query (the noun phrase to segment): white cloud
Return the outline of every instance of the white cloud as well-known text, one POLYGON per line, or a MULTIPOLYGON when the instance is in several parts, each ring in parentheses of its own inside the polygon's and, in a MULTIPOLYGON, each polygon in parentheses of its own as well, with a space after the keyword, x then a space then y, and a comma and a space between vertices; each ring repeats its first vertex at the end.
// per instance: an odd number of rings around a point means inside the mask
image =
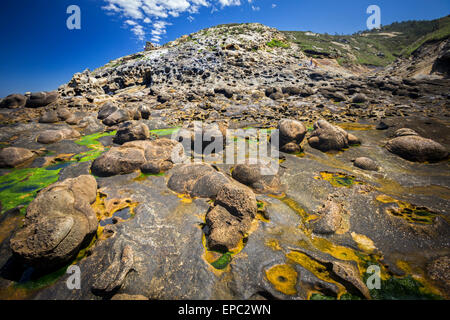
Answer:
MULTIPOLYGON (((137 36, 139 40, 144 40, 147 33, 152 34, 152 42, 160 42, 162 38, 160 37, 166 33, 166 26, 172 25, 166 21, 169 18, 175 18, 186 12, 189 13, 188 20, 192 22, 193 19, 192 14, 198 13, 201 7, 212 7, 212 12, 218 11, 217 7, 222 9, 229 6, 241 6, 241 0, 103 0, 108 4, 102 7, 108 14, 117 14, 125 19, 125 24, 131 27, 131 31, 137 36), (152 23, 152 27, 148 33, 142 25, 142 22, 146 24, 152 23)), ((252 6, 253 10, 259 10, 259 7, 252 6)), ((248 0, 248 3, 253 3, 255 0, 248 0)))
POLYGON ((251 7, 253 11, 260 11, 260 7, 258 6, 254 6, 252 5, 251 7))
POLYGON ((272 8, 276 8, 277 6, 277 4, 272 4, 272 8))
POLYGON ((137 36, 139 40, 143 41, 145 38, 145 32, 142 26, 140 25, 136 25, 131 29, 136 36, 137 36))

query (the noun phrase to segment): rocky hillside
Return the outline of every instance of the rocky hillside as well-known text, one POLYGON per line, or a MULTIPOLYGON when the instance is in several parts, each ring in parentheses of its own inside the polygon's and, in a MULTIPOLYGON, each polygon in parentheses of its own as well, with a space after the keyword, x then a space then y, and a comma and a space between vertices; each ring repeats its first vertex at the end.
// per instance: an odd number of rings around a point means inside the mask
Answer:
MULTIPOLYGON (((316 58, 317 66, 309 65, 311 53, 293 35, 258 24, 220 25, 188 35, 167 44, 115 60, 102 67, 75 74, 70 82, 51 92, 13 94, 0 101, 0 299, 379 299, 450 299, 450 240, 449 164, 450 129, 449 124, 450 79, 428 75, 414 78, 404 77, 401 64, 392 65, 387 73, 363 74, 364 67, 343 65, 336 56, 316 58), (81 267, 81 290, 67 290, 67 268, 73 264, 81 267), (251 149, 270 149, 276 167, 252 156, 251 149), (380 268, 380 288, 368 284, 374 266, 380 268), (239 145, 246 147, 240 154, 239 145)), ((436 45, 435 71, 444 74, 449 66, 445 46, 436 45)), ((417 59, 429 59, 425 51, 431 43, 425 41, 412 55, 417 59)))
MULTIPOLYGON (((440 45, 450 37, 450 15, 443 18, 431 21, 410 21, 392 24, 385 26, 378 30, 366 31, 359 32, 352 35, 336 35, 320 34, 309 32, 288 31, 284 33, 289 40, 298 44, 303 52, 310 57, 321 58, 336 59, 340 65, 354 68, 359 66, 376 67, 385 67, 395 62, 397 64, 405 64, 403 60, 422 61, 421 57, 417 55, 417 51, 434 52, 433 48, 429 48, 430 43, 440 45)), ((434 61, 438 58, 433 54, 434 61)))

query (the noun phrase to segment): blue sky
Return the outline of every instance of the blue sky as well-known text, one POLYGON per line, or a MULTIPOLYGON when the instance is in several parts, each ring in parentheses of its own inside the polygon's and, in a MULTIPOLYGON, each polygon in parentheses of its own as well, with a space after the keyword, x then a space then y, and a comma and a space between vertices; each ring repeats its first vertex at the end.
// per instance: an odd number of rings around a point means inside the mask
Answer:
POLYGON ((338 1, 334 0, 309 1, 299 0, 24 0, 3 0, 1 4, 0 23, 2 50, 0 50, 0 97, 13 93, 22 93, 29 91, 52 90, 69 81, 74 73, 83 71, 86 67, 92 70, 122 56, 141 51, 146 40, 158 41, 162 44, 198 30, 222 23, 258 22, 283 30, 295 30, 349 34, 366 28, 367 15, 366 10, 369 5, 376 4, 381 8, 382 24, 414 19, 424 20, 433 19, 450 14, 450 0, 444 0, 385 0, 381 1, 373 0, 338 1), (81 30, 67 30, 66 21, 69 16, 66 12, 68 5, 78 5, 81 10, 81 30))

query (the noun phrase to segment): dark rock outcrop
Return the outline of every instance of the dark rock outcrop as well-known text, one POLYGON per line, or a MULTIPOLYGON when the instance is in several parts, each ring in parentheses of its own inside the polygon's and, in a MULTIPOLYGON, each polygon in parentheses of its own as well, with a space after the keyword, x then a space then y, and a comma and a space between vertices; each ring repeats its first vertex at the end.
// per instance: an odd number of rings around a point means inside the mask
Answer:
POLYGON ((88 244, 97 230, 98 221, 95 213, 90 205, 95 201, 97 193, 97 183, 93 176, 86 175, 73 179, 69 179, 54 184, 42 190, 33 202, 28 207, 24 227, 17 232, 11 240, 10 245, 13 252, 25 263, 40 269, 50 270, 59 267, 75 258, 80 248, 88 244))
POLYGON ((448 152, 444 146, 432 140, 420 136, 413 130, 406 128, 402 128, 395 133, 395 137, 387 142, 386 149, 390 152, 398 155, 407 160, 419 162, 435 162, 447 158, 448 152))

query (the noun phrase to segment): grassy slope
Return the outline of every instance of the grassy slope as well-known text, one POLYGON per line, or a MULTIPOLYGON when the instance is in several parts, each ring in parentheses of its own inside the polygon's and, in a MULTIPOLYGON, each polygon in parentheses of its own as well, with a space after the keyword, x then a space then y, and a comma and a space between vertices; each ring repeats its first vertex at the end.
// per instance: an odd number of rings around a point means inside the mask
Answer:
POLYGON ((402 56, 407 57, 415 50, 428 41, 438 40, 442 40, 450 36, 450 15, 443 18, 431 21, 408 21, 384 26, 379 30, 360 32, 353 35, 334 35, 322 34, 310 35, 306 32, 292 31, 284 31, 285 35, 292 41, 297 43, 309 56, 318 57, 317 53, 321 53, 337 59, 340 64, 345 65, 359 64, 377 66, 385 66, 391 63, 398 57, 402 56), (386 32, 394 36, 387 36, 386 32))

